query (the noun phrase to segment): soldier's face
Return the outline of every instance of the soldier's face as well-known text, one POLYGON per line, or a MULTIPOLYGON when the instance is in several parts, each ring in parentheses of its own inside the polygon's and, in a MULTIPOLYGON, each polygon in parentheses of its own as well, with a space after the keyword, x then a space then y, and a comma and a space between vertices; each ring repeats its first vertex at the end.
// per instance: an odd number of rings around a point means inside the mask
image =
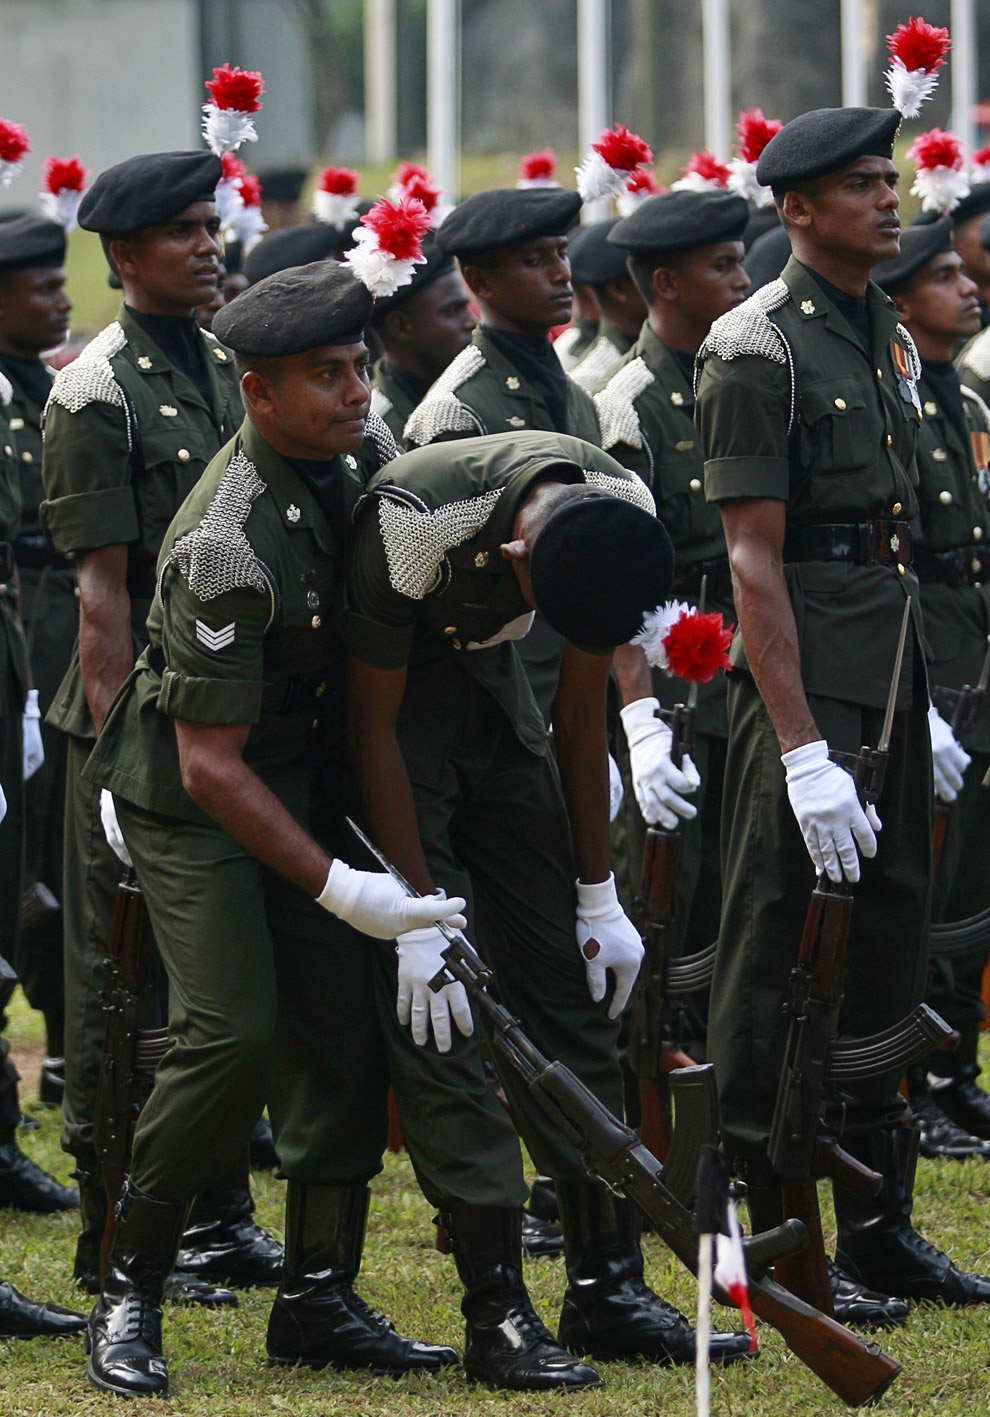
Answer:
POLYGON ((178 315, 191 313, 194 308, 210 304, 216 295, 221 265, 220 221, 214 201, 201 201, 190 205, 165 224, 147 227, 111 244, 111 252, 125 286, 128 303, 139 302, 135 307, 143 312, 178 315))
POLYGON ((465 276, 482 309, 483 322, 501 328, 534 335, 544 335, 552 328, 569 320, 573 295, 566 237, 544 237, 520 245, 503 248, 497 253, 496 263, 490 267, 471 266, 469 260, 465 264, 465 276))
POLYGON ((791 227, 792 244, 796 248, 808 244, 816 251, 834 258, 872 266, 898 255, 900 230, 899 199, 896 189, 899 174, 889 159, 864 155, 839 171, 808 184, 805 190, 787 192, 783 208, 791 227))
POLYGON ((969 218, 954 228, 954 241, 955 247, 962 259, 966 273, 976 284, 980 294, 985 298, 990 287, 990 254, 980 240, 980 233, 987 214, 983 212, 969 218))
POLYGON ((385 338, 388 345, 395 347, 397 353, 408 353, 422 370, 425 377, 436 379, 470 341, 476 318, 471 308, 470 294, 459 272, 451 272, 434 281, 398 308, 386 322, 385 338))
POLYGON ((70 315, 73 305, 66 291, 66 271, 59 266, 47 268, 27 268, 0 278, 0 344, 11 352, 22 357, 34 357, 63 343, 68 332, 70 315))
POLYGON ((961 256, 953 250, 934 256, 913 279, 906 291, 895 297, 895 303, 912 335, 951 343, 974 335, 980 328, 980 311, 976 284, 967 276, 961 256))
POLYGON ((751 283, 742 265, 745 253, 742 241, 712 244, 692 250, 672 274, 683 314, 706 329, 717 319, 745 299, 751 283))
POLYGON ((251 372, 241 380, 245 397, 253 412, 259 415, 261 432, 283 455, 320 461, 355 451, 363 441, 370 400, 367 349, 363 342, 351 345, 323 347, 278 360, 273 380, 251 372))

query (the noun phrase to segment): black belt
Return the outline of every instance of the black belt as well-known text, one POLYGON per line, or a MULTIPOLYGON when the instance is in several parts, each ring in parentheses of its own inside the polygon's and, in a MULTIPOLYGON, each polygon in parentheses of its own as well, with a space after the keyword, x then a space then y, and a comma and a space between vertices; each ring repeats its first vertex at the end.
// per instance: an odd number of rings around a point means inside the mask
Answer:
POLYGON ((21 569, 29 570, 51 568, 61 570, 72 569, 72 564, 68 558, 54 551, 49 545, 42 534, 20 536, 14 544, 14 553, 17 564, 21 569))
POLYGON ((936 553, 922 546, 915 550, 915 566, 920 582, 940 582, 954 587, 979 585, 990 579, 990 547, 981 545, 970 545, 936 553))
POLYGON ((7 542, 0 542, 0 576, 5 580, 12 579, 15 573, 16 565, 12 546, 7 542))
POLYGON ((681 596, 685 595, 696 600, 700 594, 702 578, 707 577, 707 601, 732 602, 732 582, 728 556, 723 556, 690 563, 682 566, 676 571, 672 587, 672 593, 681 596))
POLYGON ((910 526, 907 522, 881 519, 871 521, 837 524, 819 524, 789 528, 785 536, 783 558, 785 562, 820 561, 845 561, 865 565, 911 566, 913 549, 910 526))

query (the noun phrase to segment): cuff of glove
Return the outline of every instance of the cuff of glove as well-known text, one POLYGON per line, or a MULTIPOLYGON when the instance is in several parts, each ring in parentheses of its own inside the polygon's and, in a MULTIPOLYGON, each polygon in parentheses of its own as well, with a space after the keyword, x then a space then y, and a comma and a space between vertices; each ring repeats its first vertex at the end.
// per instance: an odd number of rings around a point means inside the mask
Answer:
POLYGON ((588 884, 578 880, 576 884, 577 890, 578 914, 584 919, 604 917, 619 908, 614 873, 604 882, 588 884))
POLYGON ((634 746, 645 734, 660 731, 670 732, 669 728, 656 715, 660 707, 659 702, 654 696, 633 701, 620 711, 620 716, 629 746, 634 746))
POLYGON ((951 729, 951 724, 948 724, 947 720, 943 719, 937 707, 930 702, 927 713, 928 719, 930 725, 936 722, 944 723, 951 729))
POLYGON ((38 690, 35 688, 29 690, 27 694, 23 717, 27 719, 41 719, 40 711, 38 699, 38 690))
POLYGON ((338 858, 334 858, 331 864, 327 879, 322 892, 316 897, 317 903, 332 913, 339 916, 354 894, 351 878, 355 874, 349 866, 338 858))
POLYGON ((781 755, 781 759, 789 778, 795 773, 828 761, 829 757, 829 747, 826 740, 820 739, 791 750, 781 755))

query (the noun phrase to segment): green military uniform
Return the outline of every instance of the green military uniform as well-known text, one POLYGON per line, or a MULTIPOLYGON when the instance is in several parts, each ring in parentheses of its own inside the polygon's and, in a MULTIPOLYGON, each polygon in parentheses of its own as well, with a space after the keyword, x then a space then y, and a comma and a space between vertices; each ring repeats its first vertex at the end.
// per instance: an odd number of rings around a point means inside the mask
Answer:
MULTIPOLYGON (((489 437, 409 452, 374 479, 357 513, 343 636, 354 658, 380 669, 409 668, 396 731, 414 790, 421 839, 431 871, 440 886, 471 899, 478 944, 496 972, 500 996, 543 1050, 572 1067, 613 1111, 620 1112, 623 1100, 615 1046, 618 1026, 589 995, 583 963, 575 943, 576 895, 567 816, 544 726, 514 645, 503 641, 524 634, 532 615, 509 563, 500 554, 522 499, 541 477, 589 483, 652 511, 652 498, 641 481, 597 449, 571 438, 523 433, 510 437, 489 437)), ((540 1170, 567 1182, 585 1179, 581 1161, 514 1076, 503 1078, 530 1153, 540 1170)), ((481 1075, 477 1040, 456 1037, 443 1063, 457 1094, 456 1074, 481 1075)), ((464 1111, 448 1102, 447 1131, 464 1126, 464 1111)))
POLYGON ((964 386, 978 394, 985 403, 990 402, 990 325, 971 339, 960 352, 956 360, 960 379, 964 386))
MULTIPOLYGON (((39 508, 43 497, 41 424, 44 405, 39 378, 25 377, 25 365, 49 382, 52 374, 42 363, 0 355, 0 369, 11 382, 12 396, 8 411, 11 430, 17 439, 23 512, 13 550, 21 582, 21 606, 34 687, 38 689, 40 710, 44 720, 67 669, 78 629, 78 603, 75 573, 69 560, 50 549, 40 525, 39 508)), ((44 762, 25 784, 25 886, 42 883, 57 901, 62 896, 66 736, 42 722, 44 762)), ((49 1053, 61 1054, 64 995, 62 972, 62 920, 54 911, 18 942, 15 961, 28 1002, 46 1016, 49 1053)))
MULTIPOLYGON (((863 1036, 901 1019, 924 995, 931 850, 931 762, 917 580, 906 564, 906 522, 916 517, 914 454, 921 414, 915 383, 920 368, 912 342, 886 296, 871 284, 866 297, 872 339, 869 351, 820 279, 792 258, 781 277, 716 322, 702 349, 697 421, 706 454, 706 496, 715 503, 746 496, 786 502, 785 571, 797 627, 803 684, 814 719, 831 748, 850 751, 878 742, 905 599, 912 595, 916 611, 899 689, 886 781, 879 809, 884 824, 876 858, 864 861, 855 899, 840 1033, 863 1036), (872 551, 885 538, 888 549, 881 562, 872 551)), ((783 1005, 815 874, 787 796, 778 740, 736 634, 728 699, 729 737, 723 812, 723 915, 710 1009, 708 1047, 718 1078, 724 1133, 731 1152, 764 1158, 787 1030, 783 1005)), ((854 1132, 899 1111, 898 1077, 885 1076, 851 1088, 846 1123, 854 1132)))
MULTIPOLYGON (((927 638, 932 657, 928 672, 932 688, 958 689, 977 683, 990 634, 990 475, 986 470, 990 439, 990 412, 980 397, 963 387, 964 432, 946 410, 939 381, 930 377, 924 364, 919 388, 925 416, 917 448, 919 520, 914 552, 927 638)), ((981 783, 990 765, 990 716, 984 712, 973 729, 959 734, 960 743, 973 758, 958 799, 951 805, 940 864, 933 883, 933 919, 956 920, 978 913, 990 903, 990 801, 981 783)), ((958 961, 938 961, 932 972, 931 1003, 954 1027, 963 1028, 985 1017, 980 992, 985 956, 970 956, 958 961)), ((942 705, 943 716, 951 720, 951 708, 942 705)))
POLYGON ((611 375, 636 342, 635 338, 618 329, 611 321, 604 318, 598 328, 598 334, 593 342, 568 372, 575 383, 592 395, 611 375))
POLYGON ((384 420, 400 449, 404 447, 404 428, 416 405, 416 400, 389 372, 383 359, 379 359, 374 366, 371 382, 372 392, 371 411, 384 420))
MULTIPOLYGON (((637 472, 653 492, 658 514, 674 544, 676 559, 673 595, 691 604, 697 604, 702 575, 707 576, 707 610, 723 612, 727 624, 734 623, 730 576, 720 513, 704 496, 704 452, 693 423, 694 391, 684 368, 645 322, 638 339, 595 398, 602 432, 602 446, 624 466, 637 472)), ((679 942, 690 953, 707 947, 718 936, 720 897, 719 839, 721 795, 727 733, 724 674, 699 687, 695 745, 691 752, 701 777, 701 789, 692 797, 699 815, 681 826, 682 863, 678 905, 679 942)), ((623 810, 632 871, 638 868, 645 838, 645 824, 632 792, 626 792, 623 810)), ((665 708, 685 699, 684 683, 654 670, 652 691, 665 708)))
MULTIPOLYGON (((564 433, 596 445, 600 442, 598 419, 591 396, 572 382, 568 382, 565 426, 556 429, 543 392, 531 385, 501 349, 496 346, 482 326, 474 331, 471 344, 453 361, 409 419, 404 430, 405 444, 410 449, 431 443, 495 433, 527 429, 564 433)), ((562 641, 539 616, 519 651, 539 706, 547 723, 556 685, 562 641)))
MULTIPOLYGON (((46 497, 39 512, 53 549, 65 556, 120 543, 128 546, 127 576, 135 654, 147 643, 146 621, 155 589, 155 565, 162 538, 174 513, 223 442, 233 436, 242 414, 232 355, 211 334, 202 334, 211 399, 205 400, 190 378, 173 365, 125 306, 118 317, 56 378, 45 420, 44 476, 46 497)), ((76 646, 71 664, 47 717, 68 739, 64 891, 67 1078, 64 1108, 66 1150, 84 1161, 91 1161, 93 1113, 104 1031, 101 999, 102 971, 121 866, 104 839, 99 813, 99 791, 81 776, 95 737, 76 646)))

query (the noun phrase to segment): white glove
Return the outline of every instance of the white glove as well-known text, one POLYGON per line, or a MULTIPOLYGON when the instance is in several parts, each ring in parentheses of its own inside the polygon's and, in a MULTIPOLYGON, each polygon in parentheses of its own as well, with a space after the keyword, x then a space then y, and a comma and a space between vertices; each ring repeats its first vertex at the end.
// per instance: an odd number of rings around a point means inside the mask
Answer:
POLYGON ((612 756, 608 753, 609 793, 609 820, 614 821, 620 809, 624 793, 624 789, 620 772, 618 765, 612 756))
POLYGON ((637 802, 646 823, 672 830, 678 826, 678 818, 691 819, 697 815, 697 807, 678 794, 694 792, 700 785, 700 774, 689 756, 683 757, 681 770, 675 767, 671 758, 672 731, 664 722, 655 716, 659 704, 657 698, 644 698, 632 702, 621 710, 621 717, 629 746, 632 781, 637 802))
POLYGON ((577 910, 576 933, 578 945, 585 963, 589 991, 594 1002, 602 1001, 606 992, 606 971, 611 969, 615 978, 615 994, 608 1012, 611 1018, 619 1017, 625 1007, 637 978, 644 951, 641 937, 622 909, 617 898, 614 873, 605 882, 591 884, 577 882, 577 910))
POLYGON ((22 719, 23 735, 23 780, 28 780, 42 765, 45 757, 40 725, 40 713, 37 689, 29 689, 22 719))
POLYGON ((466 920, 462 913, 466 900, 456 897, 447 900, 441 893, 424 897, 410 897, 387 873, 371 872, 353 869, 338 858, 333 860, 324 888, 316 902, 359 931, 375 938, 394 939, 404 932, 424 928, 444 919, 454 928, 464 928, 466 920))
POLYGON ((872 804, 863 811, 852 776, 829 759, 827 741, 818 740, 784 753, 781 759, 785 767, 788 796, 818 875, 826 874, 834 882, 842 881, 843 875, 852 883, 860 879, 860 864, 857 849, 867 858, 875 857, 877 849, 876 833, 882 824, 872 804))
POLYGON ((945 804, 955 801, 963 785, 963 775, 972 761, 971 757, 961 746, 955 736, 951 726, 939 713, 934 704, 929 704, 928 715, 932 751, 935 795, 945 804))
POLYGON ((0 786, 0 821, 1 823, 6 814, 7 808, 7 801, 1 785, 0 786))
POLYGON ((466 990, 460 982, 447 983, 438 993, 429 989, 429 982, 444 966, 442 952, 447 943, 437 929, 427 928, 405 932, 397 937, 398 973, 397 1016, 401 1025, 411 1024, 412 1040, 421 1047, 428 1042, 430 1018, 438 1051, 445 1054, 451 1047, 450 1015, 463 1036, 470 1037, 474 1030, 473 1018, 466 990))
POLYGON ((113 797, 110 790, 102 788, 100 800, 100 816, 106 840, 115 854, 125 866, 132 867, 133 863, 121 832, 117 818, 113 797))

